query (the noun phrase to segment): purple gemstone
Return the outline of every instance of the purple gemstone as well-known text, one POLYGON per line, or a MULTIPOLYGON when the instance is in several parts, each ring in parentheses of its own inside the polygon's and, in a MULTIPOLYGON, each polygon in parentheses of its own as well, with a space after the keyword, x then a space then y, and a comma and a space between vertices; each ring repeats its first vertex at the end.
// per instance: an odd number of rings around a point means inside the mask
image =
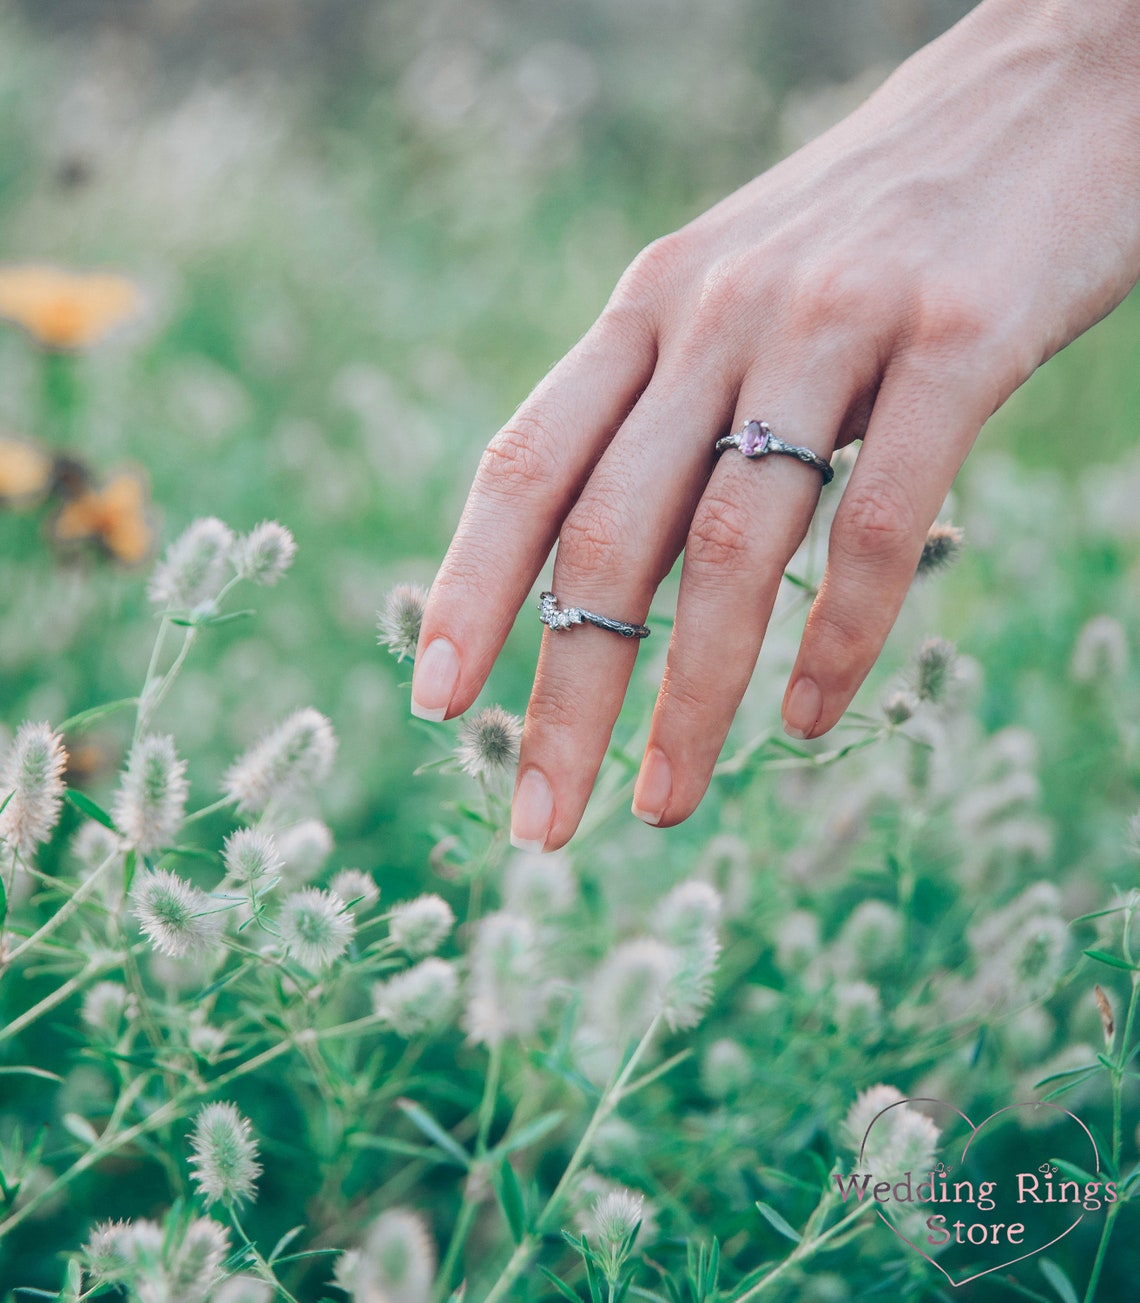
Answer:
POLYGON ((746 457, 754 457, 766 453, 770 437, 770 431, 766 425, 756 420, 751 420, 745 426, 741 436, 740 450, 746 457))

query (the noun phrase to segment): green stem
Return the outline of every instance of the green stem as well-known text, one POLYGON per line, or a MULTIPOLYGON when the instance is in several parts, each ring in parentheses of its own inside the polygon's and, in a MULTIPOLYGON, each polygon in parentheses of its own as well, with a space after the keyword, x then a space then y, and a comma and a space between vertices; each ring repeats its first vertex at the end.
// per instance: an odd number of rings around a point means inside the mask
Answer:
POLYGON ((94 869, 56 913, 35 932, 18 946, 7 956, 6 963, 10 964, 60 927, 99 884, 101 879, 110 866, 118 859, 120 852, 118 847, 94 869))
POLYGON ((527 1233, 516 1247, 505 1268, 483 1303, 496 1303, 505 1296, 540 1243, 547 1219, 558 1207, 570 1184, 589 1154, 598 1131, 625 1096, 627 1086, 637 1066, 657 1032, 662 1016, 657 1014, 619 1074, 603 1093, 587 1126, 561 1178, 537 1219, 533 1230, 527 1233))
POLYGON ((0 1029, 0 1043, 6 1041, 56 1007, 78 991, 91 979, 117 966, 118 957, 85 966, 81 971, 32 1007, 0 1029))
POLYGON ((234 1207, 231 1203, 227 1209, 231 1221, 239 1236, 254 1259, 262 1279, 274 1288, 278 1297, 285 1299, 289 1303, 298 1303, 298 1299, 281 1284, 272 1267, 259 1251, 244 1229, 234 1207))
POLYGON ((732 1297, 731 1303, 749 1303, 792 1269, 813 1256, 857 1220, 861 1213, 867 1211, 862 1206, 853 1210, 820 1235, 810 1235, 811 1231, 829 1211, 836 1197, 829 1191, 821 1201, 811 1219, 800 1242, 784 1260, 743 1293, 732 1297))

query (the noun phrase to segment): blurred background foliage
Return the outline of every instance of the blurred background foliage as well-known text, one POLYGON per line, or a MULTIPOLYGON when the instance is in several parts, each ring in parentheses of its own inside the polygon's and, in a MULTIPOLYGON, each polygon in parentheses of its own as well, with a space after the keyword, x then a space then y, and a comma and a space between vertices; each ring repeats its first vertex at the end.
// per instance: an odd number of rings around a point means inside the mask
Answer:
MULTIPOLYGON (((445 777, 409 777, 439 747, 407 717, 407 671, 375 648, 375 610, 396 580, 429 581, 448 540, 482 446, 539 377, 587 327, 632 256, 852 108, 896 62, 971 7, 944 0, 562 0, 25 0, 0 13, 0 242, 5 260, 116 270, 140 285, 148 305, 141 321, 89 352, 51 357, 13 326, 0 328, 0 429, 79 459, 97 478, 138 467, 147 478, 163 542, 198 515, 217 515, 239 530, 275 517, 293 529, 301 549, 293 575, 259 602, 258 619, 217 630, 200 648, 165 710, 204 801, 233 755, 293 707, 312 704, 332 717, 342 745, 325 809, 346 862, 374 869, 395 898, 423 883, 445 777)), ((975 702, 982 731, 955 758, 967 770, 983 736, 1015 723, 1033 735, 1041 790, 1025 799, 1050 836, 1032 874, 1065 880, 1070 915, 1102 903, 1108 884, 1134 880, 1120 830, 1140 777, 1136 669, 1071 681, 1073 647, 1088 618, 1111 611, 1136 647, 1140 477, 1136 446, 1138 311, 1134 298, 1038 374, 994 420, 956 491, 951 515, 967 529, 967 557, 952 574, 916 594, 862 702, 870 709, 921 633, 953 637, 977 665, 975 702)), ((139 689, 154 628, 140 576, 89 550, 63 552, 50 541, 50 504, 0 511, 0 693, 4 721, 54 719, 139 689)), ((765 879, 784 910, 831 890, 852 905, 868 879, 837 883, 823 872, 836 829, 813 824, 823 799, 843 801, 847 780, 817 790, 795 776, 745 805, 730 779, 688 826, 666 835, 625 827, 597 863, 620 907, 623 865, 640 856, 661 890, 707 852, 711 835, 729 826, 771 848, 765 879)), ((522 714, 541 630, 526 611, 485 695, 522 714)), ((777 626, 741 723, 742 737, 773 727, 795 623, 777 626)), ((112 720, 86 734, 72 779, 105 797, 121 760, 126 737, 112 720)), ((637 751, 661 661, 647 654, 618 740, 637 751)), ((728 981, 772 973, 767 935, 727 963, 728 981)), ((1009 891, 1027 881, 1022 860, 1009 863, 1009 891)), ((827 1085, 839 1108, 851 1082, 827 1085)))

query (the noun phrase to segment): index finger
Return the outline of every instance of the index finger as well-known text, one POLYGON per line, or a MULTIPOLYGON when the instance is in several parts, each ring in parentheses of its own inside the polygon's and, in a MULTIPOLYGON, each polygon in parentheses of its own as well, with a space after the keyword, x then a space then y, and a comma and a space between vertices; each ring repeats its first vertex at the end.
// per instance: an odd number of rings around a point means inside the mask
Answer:
POLYGON ((655 340, 645 321, 624 313, 607 312, 545 379, 487 447, 452 542, 430 592, 421 627, 412 684, 412 714, 436 721, 464 712, 477 696, 520 608, 552 548, 559 529, 594 466, 652 374, 656 358, 655 340))

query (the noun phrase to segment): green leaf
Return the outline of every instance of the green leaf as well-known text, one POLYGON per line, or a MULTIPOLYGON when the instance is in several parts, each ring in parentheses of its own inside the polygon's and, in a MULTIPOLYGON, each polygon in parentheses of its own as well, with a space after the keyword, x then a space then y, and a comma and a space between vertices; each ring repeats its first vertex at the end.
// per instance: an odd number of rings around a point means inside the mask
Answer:
POLYGON ((1094 1063, 1051 1074, 1034 1083, 1034 1090, 1057 1080, 1099 1070, 1098 1065, 1094 1063))
POLYGON ((470 1169, 471 1159, 467 1153, 422 1106, 409 1099, 402 1098, 397 1101, 397 1105, 420 1131, 464 1169, 470 1169))
POLYGON ((95 1129, 89 1121, 76 1113, 69 1113, 64 1115, 62 1122, 65 1129, 78 1140, 87 1145, 94 1145, 98 1143, 99 1137, 95 1129))
POLYGON ((803 1238, 774 1208, 762 1201, 757 1201, 756 1206, 763 1216, 776 1231, 790 1240, 794 1243, 799 1244, 803 1238))
POLYGON ((1084 956, 1111 967, 1130 972, 1136 972, 1140 969, 1117 956, 1107 952, 1095 949, 1088 949, 1083 951, 1084 956))
POLYGON ((92 724, 125 708, 137 706, 140 702, 137 697, 121 699, 95 706, 77 713, 64 720, 57 728, 58 733, 81 732, 92 724))
POLYGON ((31 1066, 2 1066, 0 1070, 0 1075, 28 1075, 60 1083, 64 1081, 63 1077, 44 1069, 31 1066))
POLYGON ((3 875, 0 873, 0 928, 2 928, 6 920, 8 911, 8 898, 6 889, 3 880, 3 875))
POLYGON ((1081 1076, 1074 1078, 1046 1093, 1041 1099, 1041 1103, 1049 1103, 1084 1083, 1101 1070, 1098 1065, 1081 1076))
POLYGON ((508 1159, 504 1158, 499 1168, 498 1195, 513 1239, 516 1245, 521 1244, 526 1234, 526 1219, 522 1193, 515 1173, 508 1159))
POLYGON ((118 831, 111 816, 100 806, 83 792, 69 788, 64 791, 65 800, 81 813, 110 830, 114 832, 118 831))
POLYGON ((279 1240, 267 1259, 270 1264, 276 1262, 284 1251, 295 1238, 305 1230, 305 1224, 303 1223, 287 1231, 279 1240))
POLYGON ((1042 1257, 1038 1262, 1039 1269, 1046 1280, 1059 1297, 1062 1303, 1079 1303, 1078 1295, 1069 1278, 1060 1266, 1051 1259, 1042 1257))
POLYGON ((1081 1167, 1064 1160, 1054 1158, 1050 1161, 1065 1175, 1082 1183, 1096 1183, 1098 1178, 1081 1167))
POLYGON ((1094 920, 1114 914, 1122 912, 1130 907, 1126 905, 1120 905, 1084 914, 1072 920, 1072 924, 1075 924, 1094 920))
POLYGON ((543 1275, 557 1290, 562 1297, 573 1303, 581 1303, 579 1296, 564 1282, 551 1271, 544 1266, 540 1266, 540 1270, 543 1275))
POLYGON ((515 1152, 534 1143, 559 1126, 565 1117, 564 1111, 553 1111, 538 1118, 504 1139, 495 1147, 490 1156, 496 1158, 515 1152))

